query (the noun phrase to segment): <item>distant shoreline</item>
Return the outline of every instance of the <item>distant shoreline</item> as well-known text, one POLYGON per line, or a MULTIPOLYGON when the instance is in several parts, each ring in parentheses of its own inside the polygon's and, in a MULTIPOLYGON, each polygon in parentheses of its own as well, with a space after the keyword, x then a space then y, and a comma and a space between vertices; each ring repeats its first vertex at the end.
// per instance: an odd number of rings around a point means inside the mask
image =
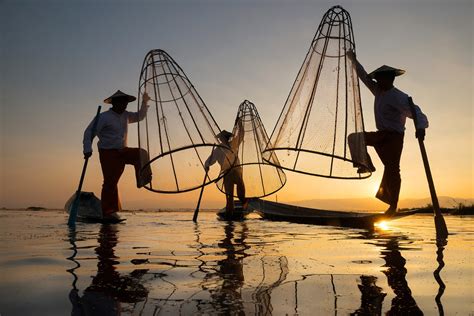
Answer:
MULTIPOLYGON (((141 209, 133 210, 125 209, 120 212, 127 213, 157 213, 186 212, 194 212, 194 209, 188 208, 177 208, 173 209, 141 209)), ((459 207, 451 208, 442 208, 440 209, 443 214, 450 215, 474 215, 474 205, 465 206, 461 204, 459 207)), ((0 211, 39 212, 39 211, 50 212, 62 212, 66 213, 64 209, 53 208, 35 207, 29 207, 27 208, 0 208, 0 211)), ((432 214, 433 212, 431 206, 427 206, 422 208, 411 208, 414 209, 418 209, 417 214, 432 214)), ((200 209, 200 212, 216 212, 220 210, 216 208, 208 208, 206 209, 200 209)), ((365 212, 369 213, 369 211, 358 211, 351 210, 351 212, 365 212)), ((378 211, 370 211, 372 213, 383 212, 383 209, 378 211)), ((410 210, 406 208, 401 209, 402 210, 410 210)))

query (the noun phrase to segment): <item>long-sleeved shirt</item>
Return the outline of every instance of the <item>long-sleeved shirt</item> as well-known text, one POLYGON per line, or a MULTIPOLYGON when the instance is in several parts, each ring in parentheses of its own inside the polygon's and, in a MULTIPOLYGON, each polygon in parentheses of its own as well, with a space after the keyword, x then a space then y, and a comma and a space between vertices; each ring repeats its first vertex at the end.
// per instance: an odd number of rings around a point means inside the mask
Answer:
POLYGON ((233 137, 228 147, 232 150, 230 151, 221 147, 216 147, 208 158, 205 162, 205 167, 209 167, 217 161, 221 167, 221 173, 226 171, 231 167, 240 165, 238 154, 239 147, 243 139, 244 134, 244 130, 242 126, 242 122, 239 122, 238 134, 233 137))
MULTIPOLYGON (((375 121, 377 130, 382 131, 393 131, 399 133, 404 133, 406 120, 406 117, 413 118, 409 102, 408 95, 394 87, 386 91, 383 90, 378 86, 377 82, 370 78, 365 70, 359 62, 355 60, 357 74, 362 81, 369 89, 375 97, 374 104, 375 121)), ((428 120, 426 116, 416 104, 415 107, 415 111, 417 119, 417 129, 423 129, 428 127, 428 120)))
POLYGON ((83 153, 92 152, 92 143, 93 137, 98 136, 99 140, 97 145, 99 149, 121 149, 128 146, 127 145, 128 124, 137 122, 143 120, 146 115, 148 107, 147 105, 142 105, 139 112, 132 112, 124 111, 121 115, 111 109, 99 115, 96 130, 94 135, 92 135, 92 129, 94 122, 94 118, 84 132, 83 145, 83 153))

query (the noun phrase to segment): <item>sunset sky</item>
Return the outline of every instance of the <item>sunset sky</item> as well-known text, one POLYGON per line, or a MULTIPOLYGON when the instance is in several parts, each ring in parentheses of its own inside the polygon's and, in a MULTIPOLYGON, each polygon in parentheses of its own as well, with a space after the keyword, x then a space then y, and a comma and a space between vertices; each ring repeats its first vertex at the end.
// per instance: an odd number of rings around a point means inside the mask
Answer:
MULTIPOLYGON (((438 195, 466 198, 474 198, 473 147, 473 1, 419 1, 369 0, 332 2, 326 1, 182 1, 18 1, 2 0, 0 4, 0 66, 1 142, 0 207, 24 207, 35 205, 60 208, 76 189, 82 166, 82 134, 102 100, 118 89, 136 95, 141 64, 149 49, 163 48, 179 63, 206 103, 221 129, 231 130, 239 104, 245 99, 251 100, 257 107, 269 135, 272 130, 323 15, 332 5, 341 4, 351 14, 359 61, 370 71, 384 64, 406 69, 406 74, 397 78, 395 85, 411 96, 427 115, 430 123, 425 140, 438 195)), ((288 173, 287 185, 278 193, 278 201, 336 198, 373 198, 382 176, 383 166, 371 147, 377 172, 367 180, 335 180, 288 173)), ((164 195, 136 189, 132 167, 127 167, 119 186, 124 208, 194 207, 199 191, 177 195, 164 195)), ((411 119, 407 126, 401 165, 402 175, 401 199, 429 197, 429 191, 411 119)), ((99 196, 102 178, 95 144, 83 189, 99 196)), ((375 130, 372 94, 362 85, 362 103, 366 129, 375 130)), ((211 184, 204 193, 203 208, 224 204, 224 196, 211 184)), ((129 146, 137 146, 137 129, 130 124, 129 146)), ((128 107, 134 111, 136 103, 128 107)))

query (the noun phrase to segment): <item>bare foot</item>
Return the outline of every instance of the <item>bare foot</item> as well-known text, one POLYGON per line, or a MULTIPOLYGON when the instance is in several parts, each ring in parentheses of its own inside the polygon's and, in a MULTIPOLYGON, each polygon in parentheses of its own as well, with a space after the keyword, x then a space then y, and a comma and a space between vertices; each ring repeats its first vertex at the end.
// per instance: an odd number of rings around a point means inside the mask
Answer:
POLYGON ((396 214, 397 212, 397 208, 392 206, 390 206, 384 214, 387 215, 392 216, 396 214))

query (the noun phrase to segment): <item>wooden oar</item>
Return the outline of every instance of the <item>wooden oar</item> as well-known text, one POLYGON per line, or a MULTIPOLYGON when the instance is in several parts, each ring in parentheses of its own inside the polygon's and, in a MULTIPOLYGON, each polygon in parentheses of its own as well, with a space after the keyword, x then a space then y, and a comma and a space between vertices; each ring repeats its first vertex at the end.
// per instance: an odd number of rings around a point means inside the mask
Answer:
MULTIPOLYGON (((89 159, 91 157, 86 157, 83 166, 79 184, 74 200, 71 207, 68 221, 68 225, 71 226, 75 226, 76 223, 76 219, 78 211, 79 204, 81 191, 89 159)), ((94 138, 101 109, 101 106, 98 106, 97 112, 94 121, 92 128, 91 139, 91 142, 93 138, 94 138)))
MULTIPOLYGON (((418 141, 426 174, 427 178, 432 201, 432 204, 434 213, 434 217, 437 239, 446 239, 448 236, 448 230, 443 216, 440 210, 437 196, 430 168, 426 151, 424 144, 424 141, 422 137, 418 137, 418 141)), ((417 119, 415 106, 411 97, 409 97, 409 103, 413 119, 415 125, 415 129, 417 129, 417 119)))
POLYGON ((193 221, 196 222, 197 222, 198 215, 201 201, 205 185, 206 180, 208 173, 208 169, 205 173, 205 174, 203 182, 200 193, 196 208, 193 217, 193 221))

